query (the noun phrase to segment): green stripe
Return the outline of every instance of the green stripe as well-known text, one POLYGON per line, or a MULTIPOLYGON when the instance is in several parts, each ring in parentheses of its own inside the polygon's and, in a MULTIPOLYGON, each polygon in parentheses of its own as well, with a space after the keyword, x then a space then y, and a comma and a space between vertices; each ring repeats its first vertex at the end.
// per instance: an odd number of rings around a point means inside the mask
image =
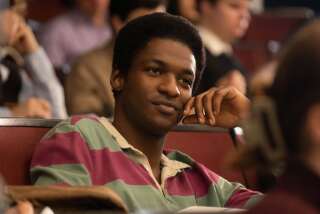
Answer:
POLYGON ((130 211, 140 210, 142 209, 156 211, 175 211, 191 206, 196 205, 196 201, 194 196, 173 196, 163 192, 150 185, 130 185, 125 183, 121 180, 115 180, 117 181, 110 182, 105 185, 115 191, 122 199, 128 207, 130 211))
POLYGON ((198 201, 199 205, 205 206, 209 206, 224 207, 224 206, 235 191, 237 191, 240 187, 244 187, 241 184, 237 183, 232 183, 221 177, 220 177, 217 183, 212 185, 208 190, 208 194, 202 197, 198 198, 198 201))
POLYGON ((260 194, 258 194, 253 196, 245 203, 246 204, 242 207, 248 209, 254 206, 260 202, 264 197, 264 195, 260 194))
POLYGON ((66 183, 74 186, 75 185, 92 185, 91 178, 88 171, 87 170, 82 164, 60 164, 58 165, 51 165, 48 167, 43 167, 37 166, 32 168, 31 171, 31 182, 36 185, 50 185, 62 183, 66 183))
POLYGON ((71 124, 70 121, 63 121, 57 125, 54 129, 50 130, 48 134, 43 139, 47 139, 51 137, 55 134, 63 134, 71 132, 78 132, 87 144, 90 150, 99 150, 107 148, 111 151, 121 151, 121 149, 113 137, 105 128, 100 122, 87 118, 83 118, 74 125, 71 124))
POLYGON ((176 160, 187 164, 191 166, 193 166, 195 162, 191 157, 186 154, 179 151, 172 151, 170 152, 166 155, 169 159, 174 160, 176 160))

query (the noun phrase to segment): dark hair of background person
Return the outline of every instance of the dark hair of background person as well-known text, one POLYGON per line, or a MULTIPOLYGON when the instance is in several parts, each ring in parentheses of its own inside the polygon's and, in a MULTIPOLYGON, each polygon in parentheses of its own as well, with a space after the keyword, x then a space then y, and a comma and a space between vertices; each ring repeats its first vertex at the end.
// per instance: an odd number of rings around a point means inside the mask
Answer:
POLYGON ((76 4, 76 0, 60 0, 63 6, 68 9, 72 9, 75 8, 76 4))
POLYGON ((138 8, 147 8, 152 9, 162 5, 166 7, 167 5, 167 0, 115 0, 110 2, 109 12, 110 16, 112 16, 116 15, 120 17, 122 21, 123 21, 127 20, 129 13, 138 8))
POLYGON ((282 131, 289 155, 293 155, 296 156, 303 153, 308 147, 306 143, 302 144, 301 142, 309 142, 304 133, 304 128, 307 113, 311 106, 320 101, 320 32, 320 20, 317 20, 308 25, 307 27, 300 31, 289 41, 280 58, 276 76, 272 86, 268 91, 268 95, 274 100, 277 111, 278 120, 282 131))
POLYGON ((320 1, 316 0, 280 0, 282 1, 276 0, 265 0, 264 3, 265 8, 268 9, 283 7, 306 7, 311 9, 317 13, 319 13, 320 11, 320 1))
POLYGON ((179 0, 169 0, 168 6, 167 7, 167 11, 168 13, 176 15, 181 16, 181 13, 179 9, 179 0))
POLYGON ((196 70, 193 92, 196 89, 202 74, 205 64, 205 50, 200 35, 196 29, 189 21, 184 18, 168 14, 169 13, 153 13, 155 14, 148 15, 135 19, 127 24, 124 28, 121 29, 116 39, 115 43, 112 70, 118 70, 123 73, 127 73, 135 57, 151 40, 156 38, 165 39, 171 39, 180 42, 190 48, 195 58, 197 67, 196 70))

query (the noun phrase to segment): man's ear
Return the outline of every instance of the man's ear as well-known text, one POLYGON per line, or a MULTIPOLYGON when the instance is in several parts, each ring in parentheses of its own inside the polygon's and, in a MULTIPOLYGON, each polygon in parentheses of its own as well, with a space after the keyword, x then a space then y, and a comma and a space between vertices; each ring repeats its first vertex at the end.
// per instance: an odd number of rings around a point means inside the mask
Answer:
POLYGON ((119 92, 122 91, 124 84, 125 81, 124 76, 118 69, 114 70, 113 69, 111 76, 110 82, 112 87, 112 90, 115 91, 119 92))

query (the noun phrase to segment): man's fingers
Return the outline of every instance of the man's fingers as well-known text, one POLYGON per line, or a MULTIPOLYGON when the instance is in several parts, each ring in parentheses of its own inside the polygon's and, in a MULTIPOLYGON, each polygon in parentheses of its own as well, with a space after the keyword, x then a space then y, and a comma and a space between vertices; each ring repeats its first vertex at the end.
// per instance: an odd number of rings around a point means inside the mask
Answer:
POLYGON ((190 115, 192 113, 192 109, 195 101, 195 98, 194 97, 190 98, 186 104, 185 103, 183 115, 188 116, 186 115, 190 115))
POLYGON ((198 118, 198 122, 201 124, 204 124, 205 122, 205 116, 203 110, 204 110, 203 105, 203 98, 204 94, 201 94, 195 97, 195 103, 194 108, 195 106, 195 112, 198 118))
POLYGON ((185 124, 198 124, 198 119, 197 115, 193 114, 194 115, 187 116, 183 119, 182 123, 185 124))
POLYGON ((209 93, 204 96, 203 101, 204 108, 205 112, 205 114, 207 121, 208 125, 209 125, 213 126, 215 123, 215 118, 213 112, 213 108, 212 110, 213 106, 213 99, 212 101, 215 91, 210 91, 209 93))

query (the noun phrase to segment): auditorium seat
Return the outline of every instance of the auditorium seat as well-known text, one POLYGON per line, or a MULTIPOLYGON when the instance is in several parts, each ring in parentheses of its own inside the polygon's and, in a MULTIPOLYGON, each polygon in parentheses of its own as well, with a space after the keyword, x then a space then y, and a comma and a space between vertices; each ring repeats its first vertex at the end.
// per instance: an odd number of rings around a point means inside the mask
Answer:
POLYGON ((12 185, 22 185, 29 184, 29 179, 28 172, 31 159, 35 145, 39 142, 42 136, 52 127, 60 120, 29 119, 21 118, 0 118, 0 173, 4 178, 7 184, 12 185))
POLYGON ((303 9, 288 10, 268 11, 261 14, 255 15, 252 17, 252 21, 245 36, 236 44, 234 48, 235 54, 246 68, 252 73, 271 60, 278 54, 279 50, 286 40, 300 27, 305 23, 312 18, 312 13, 308 10, 303 9))
MULTIPOLYGON (((50 128, 56 125, 61 120, 32 119, 20 118, 0 118, 0 172, 8 185, 25 185, 30 184, 28 173, 31 159, 35 146, 50 128)), ((214 171, 228 179, 249 185, 246 179, 245 173, 232 171, 224 167, 224 159, 227 154, 236 148, 238 135, 233 130, 222 129, 196 125, 189 126, 178 126, 166 137, 166 148, 174 149, 178 149, 186 153, 196 160, 204 164, 214 171)))
MULTIPOLYGON (((226 157, 239 146, 239 144, 243 143, 240 138, 241 138, 241 128, 227 130, 229 129, 214 128, 207 126, 195 125, 190 126, 180 126, 176 127, 174 131, 170 132, 166 139, 166 149, 172 149, 179 150, 187 154, 194 159, 199 162, 203 164, 218 174, 231 181, 240 182, 250 187, 254 187, 254 184, 250 184, 248 180, 246 173, 243 171, 238 171, 232 170, 228 168, 225 163, 226 157)), ((249 180, 253 181, 252 177, 249 180)))

